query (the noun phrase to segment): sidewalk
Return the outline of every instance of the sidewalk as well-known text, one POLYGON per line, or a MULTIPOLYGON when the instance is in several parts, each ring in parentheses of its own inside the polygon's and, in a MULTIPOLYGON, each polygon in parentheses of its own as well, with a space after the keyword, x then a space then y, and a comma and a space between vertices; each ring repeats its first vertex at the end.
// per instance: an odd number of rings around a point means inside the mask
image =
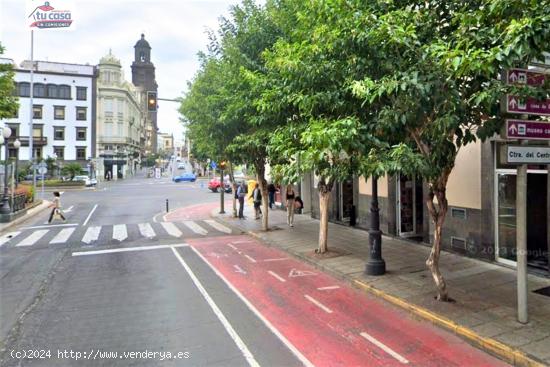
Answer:
POLYGON ((261 231, 261 220, 255 220, 251 209, 248 205, 245 212, 246 220, 240 220, 232 217, 230 212, 224 215, 217 214, 217 210, 212 211, 213 215, 223 221, 263 240, 267 245, 279 248, 333 275, 345 280, 359 288, 377 295, 398 306, 406 309, 420 317, 427 319, 460 335, 482 349, 493 353, 513 364, 522 365, 550 365, 550 297, 536 294, 531 291, 550 286, 550 279, 529 275, 529 324, 525 325, 516 322, 516 277, 515 270, 442 251, 440 266, 448 285, 449 294, 457 303, 444 303, 434 300, 435 286, 425 263, 429 253, 428 247, 402 240, 384 236, 382 241, 383 257, 386 262, 387 275, 377 277, 364 275, 365 264, 368 257, 368 235, 366 231, 329 223, 329 249, 335 252, 334 256, 322 258, 314 253, 318 238, 319 222, 308 215, 296 215, 293 229, 286 226, 286 212, 279 210, 269 210, 270 232, 261 231))

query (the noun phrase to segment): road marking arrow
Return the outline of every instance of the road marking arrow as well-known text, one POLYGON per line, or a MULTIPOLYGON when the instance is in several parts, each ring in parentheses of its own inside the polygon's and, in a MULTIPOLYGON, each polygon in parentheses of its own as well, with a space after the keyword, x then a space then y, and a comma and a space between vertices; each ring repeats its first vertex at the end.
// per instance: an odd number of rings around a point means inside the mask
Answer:
POLYGON ((237 265, 234 265, 235 271, 235 272, 245 274, 247 274, 247 272, 245 271, 237 265))
POLYGON ((63 210, 63 213, 67 213, 71 212, 74 206, 71 206, 65 210, 63 210))
POLYGON ((316 273, 309 271, 303 271, 295 269, 292 269, 289 273, 288 277, 290 278, 294 277, 311 276, 317 275, 316 273))

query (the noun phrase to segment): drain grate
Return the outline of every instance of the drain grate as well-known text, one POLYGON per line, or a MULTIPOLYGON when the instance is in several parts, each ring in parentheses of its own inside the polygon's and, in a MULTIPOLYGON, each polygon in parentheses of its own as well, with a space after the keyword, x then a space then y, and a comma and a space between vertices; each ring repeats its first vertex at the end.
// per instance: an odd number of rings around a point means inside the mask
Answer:
POLYGON ((540 294, 545 296, 550 297, 550 286, 546 287, 533 291, 535 293, 540 294))

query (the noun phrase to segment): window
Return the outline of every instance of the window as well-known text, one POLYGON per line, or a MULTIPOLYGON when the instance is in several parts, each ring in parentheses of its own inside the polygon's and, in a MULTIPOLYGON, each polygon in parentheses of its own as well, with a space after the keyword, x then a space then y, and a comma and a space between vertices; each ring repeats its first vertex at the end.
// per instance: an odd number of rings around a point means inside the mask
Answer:
POLYGON ((54 106, 54 119, 57 120, 64 120, 65 118, 65 106, 54 106))
POLYGON ((33 126, 33 137, 40 138, 44 137, 43 136, 43 130, 42 126, 33 126))
POLYGON ((17 157, 17 153, 18 149, 13 148, 9 148, 8 151, 8 158, 11 158, 16 159, 17 157))
POLYGON ((76 120, 83 121, 81 120, 86 120, 87 114, 87 108, 85 107, 76 107, 76 120))
POLYGON ((42 119, 42 105, 33 105, 33 119, 42 119))
POLYGON ((33 147, 34 154, 34 158, 37 159, 41 159, 42 157, 42 148, 40 147, 33 147))
POLYGON ((77 127, 76 130, 76 140, 83 141, 83 140, 85 141, 87 137, 87 131, 86 127, 77 127))
POLYGON ((106 98, 104 104, 105 112, 113 112, 113 99, 111 98, 106 98))
POLYGON ((22 82, 17 84, 17 94, 21 97, 30 97, 30 83, 26 82, 22 82))
POLYGON ((57 88, 59 88, 58 92, 59 94, 59 98, 62 99, 71 99, 71 87, 66 85, 61 85, 57 88))
POLYGON ((76 87, 76 99, 79 100, 86 100, 87 98, 87 87, 76 87))
POLYGON ((58 98, 58 86, 53 84, 48 84, 46 88, 47 88, 47 97, 52 98, 58 98))
POLYGON ((64 140, 65 138, 65 136, 64 131, 65 133, 65 128, 63 127, 54 127, 54 140, 64 140))
POLYGON ((56 155, 57 159, 64 159, 64 147, 62 146, 54 146, 54 154, 56 155))
POLYGON ((38 83, 33 85, 33 96, 36 97, 42 98, 46 97, 46 90, 44 84, 38 83))
POLYGON ((76 150, 76 159, 79 160, 86 160, 86 147, 77 147, 76 150))

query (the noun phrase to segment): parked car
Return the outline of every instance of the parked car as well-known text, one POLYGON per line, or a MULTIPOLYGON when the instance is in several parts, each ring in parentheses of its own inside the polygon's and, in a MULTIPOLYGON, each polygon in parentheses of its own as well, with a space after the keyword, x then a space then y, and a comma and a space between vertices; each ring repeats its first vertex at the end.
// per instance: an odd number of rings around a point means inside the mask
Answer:
POLYGON ((85 186, 93 186, 97 184, 97 179, 93 178, 89 178, 88 176, 82 175, 76 175, 72 180, 72 181, 83 182, 85 183, 85 186))
MULTIPOLYGON (((41 175, 37 173, 36 175, 36 179, 37 181, 42 180, 42 176, 46 180, 51 178, 51 176, 47 175, 41 176, 43 175, 41 175)), ((26 181, 33 181, 33 176, 31 173, 30 175, 26 175, 24 179, 26 181)))
MULTIPOLYGON (((214 178, 209 181, 208 185, 208 189, 210 189, 213 193, 218 192, 221 186, 220 181, 220 179, 216 178, 214 178)), ((228 181, 224 181, 224 191, 227 193, 231 193, 232 189, 231 185, 228 181)))
POLYGON ((183 163, 178 163, 178 164, 177 168, 180 169, 185 169, 185 164, 183 163))
POLYGON ((192 173, 185 173, 183 174, 178 176, 174 176, 173 181, 176 182, 188 181, 189 182, 195 182, 196 180, 196 175, 192 173))

